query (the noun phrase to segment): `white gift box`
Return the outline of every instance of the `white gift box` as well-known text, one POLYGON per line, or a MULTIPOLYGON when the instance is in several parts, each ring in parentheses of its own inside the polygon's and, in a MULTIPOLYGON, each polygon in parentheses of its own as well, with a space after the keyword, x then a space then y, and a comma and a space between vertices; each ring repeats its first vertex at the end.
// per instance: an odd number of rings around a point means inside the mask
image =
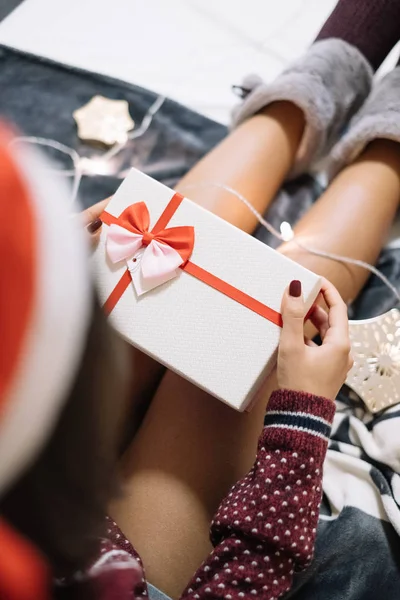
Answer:
POLYGON ((321 281, 319 277, 208 211, 187 199, 178 199, 167 220, 166 228, 188 226, 194 227, 194 246, 189 261, 160 280, 150 280, 149 291, 136 290, 131 277, 139 287, 144 282, 140 271, 145 269, 144 251, 150 253, 149 239, 128 257, 113 264, 110 259, 111 248, 110 231, 124 234, 125 229, 118 229, 118 219, 124 210, 137 203, 144 202, 150 215, 150 231, 171 204, 177 197, 172 190, 134 169, 124 181, 108 205, 104 222, 102 229, 100 241, 93 257, 93 264, 101 301, 107 305, 112 325, 129 342, 158 361, 237 410, 242 411, 248 407, 258 388, 275 364, 281 328, 278 324, 281 301, 284 290, 293 279, 300 279, 307 310, 311 308, 321 288, 321 281))

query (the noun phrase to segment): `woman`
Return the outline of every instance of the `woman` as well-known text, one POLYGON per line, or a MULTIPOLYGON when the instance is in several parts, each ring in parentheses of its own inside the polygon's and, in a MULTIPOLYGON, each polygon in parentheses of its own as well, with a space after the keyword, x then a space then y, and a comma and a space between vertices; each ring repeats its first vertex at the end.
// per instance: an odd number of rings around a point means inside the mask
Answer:
MULTIPOLYGON (((0 145, 1 197, 13 197, 2 226, 2 241, 11 258, 2 264, 3 280, 9 281, 8 309, 1 312, 5 346, 11 350, 1 382, 4 413, 0 429, 3 462, 0 481, 3 492, 1 511, 9 525, 1 524, 0 589, 3 598, 46 598, 46 574, 35 551, 10 528, 10 524, 39 548, 49 560, 55 580, 55 597, 136 598, 148 595, 140 558, 115 523, 102 517, 112 486, 125 403, 124 392, 123 355, 97 309, 91 307, 82 241, 74 223, 66 221, 61 203, 55 211, 53 190, 41 187, 34 161, 27 163, 5 143, 0 145), (12 550, 14 569, 3 569, 12 550), (70 266, 60 272, 58 260, 62 257, 70 266), (52 366, 45 379, 37 376, 46 366, 52 366), (35 332, 34 343, 30 346, 28 331, 35 332), (48 278, 45 301, 42 288, 48 278), (73 386, 64 407, 62 401, 73 386), (40 451, 33 464, 31 454, 40 451), (39 256, 41 243, 46 256, 39 256), (59 343, 54 348, 55 332, 59 343)), ((254 466, 248 475, 233 487, 219 508, 211 528, 214 548, 182 595, 189 598, 256 595, 267 598, 278 597, 289 588, 295 569, 302 569, 311 561, 321 493, 322 466, 334 411, 333 400, 350 366, 346 307, 335 288, 324 280, 322 294, 330 313, 316 307, 311 316, 324 342, 320 348, 304 340, 303 324, 305 313, 300 281, 292 281, 282 301, 283 325, 277 374, 278 390, 272 393, 254 466)), ((173 510, 187 520, 187 509, 196 520, 212 507, 205 505, 192 473, 183 479, 180 469, 189 467, 187 459, 165 469, 158 463, 155 483, 166 484, 173 510), (183 495, 169 480, 170 476, 183 487, 183 495)), ((177 395, 183 397, 191 387, 174 377, 177 395)), ((128 448, 123 462, 129 481, 133 447, 128 448)), ((182 540, 181 552, 189 555, 194 548, 182 540)), ((153 447, 165 454, 161 437, 153 447)), ((135 440, 146 430, 147 417, 135 440)), ((140 467, 140 451, 132 461, 140 467)), ((195 404, 192 419, 201 416, 195 404)), ((186 416, 192 412, 187 398, 186 416)), ((210 409, 218 402, 209 397, 210 409)), ((190 390, 194 400, 198 390, 190 390)), ((267 403, 265 393, 259 403, 267 403)))
MULTIPOLYGON (((107 561, 97 560, 89 571, 70 574, 86 562, 91 549, 75 542, 80 536, 87 541, 87 513, 69 548, 64 548, 66 524, 56 513, 51 520, 58 535, 43 536, 41 527, 32 525, 37 510, 26 516, 20 504, 25 497, 40 498, 44 490, 34 488, 41 465, 45 478, 53 444, 67 436, 56 430, 37 465, 15 483, 1 504, 1 510, 14 526, 34 540, 57 567, 57 595, 88 594, 102 578, 96 593, 105 597, 110 585, 116 590, 116 572, 127 574, 128 581, 119 579, 121 599, 135 587, 136 595, 147 594, 140 570, 127 560, 135 555, 130 539, 143 560, 148 580, 173 597, 179 596, 199 564, 205 561, 183 594, 185 598, 256 596, 270 600, 283 594, 291 587, 293 566, 300 570, 311 561, 326 440, 307 431, 300 440, 293 434, 305 414, 312 424, 322 419, 328 428, 333 414, 331 402, 344 380, 350 363, 344 304, 329 283, 323 288, 329 316, 319 307, 310 319, 325 340, 321 348, 309 347, 303 340, 301 295, 297 282, 284 297, 282 308, 285 323, 276 374, 269 381, 260 400, 249 414, 238 414, 185 381, 136 353, 135 364, 140 366, 136 374, 135 395, 148 393, 148 374, 159 383, 139 431, 123 455, 124 494, 110 509, 121 530, 108 520, 111 540, 103 543, 107 561), (241 488, 254 493, 253 507, 248 515, 241 488), (301 497, 292 493, 292 483, 298 485, 305 505, 289 510, 301 497), (218 510, 211 529, 216 551, 210 556, 209 524, 218 510), (289 411, 295 422, 275 421, 289 411), (262 430, 265 408, 269 399, 265 426, 262 430), (272 463, 272 450, 280 460, 272 463), (257 460, 253 467, 260 432, 257 460), (265 517, 269 510, 275 519, 265 517), (305 480, 297 474, 306 472, 305 480)), ((184 194, 186 188, 210 180, 228 185, 244 195, 260 212, 264 212, 288 173, 306 168, 318 154, 327 150, 320 138, 335 123, 338 134, 338 114, 344 123, 361 103, 358 87, 347 98, 345 107, 332 103, 338 110, 316 129, 305 104, 275 93, 264 97, 252 116, 253 96, 249 95, 238 118, 242 123, 182 180, 176 188, 184 194)), ((400 190, 400 151, 397 143, 376 137, 339 174, 322 197, 296 226, 295 234, 314 247, 374 263, 397 210, 400 190), (354 236, 354 223, 363 224, 354 236)), ((345 302, 355 298, 368 276, 365 271, 310 255, 289 241, 278 250, 331 280, 345 302)), ((191 188, 190 197, 249 233, 257 225, 252 214, 223 190, 191 188)), ((104 203, 85 214, 91 233, 95 236, 104 203)), ((107 405, 106 387, 90 391, 83 397, 100 398, 102 407, 107 405)), ((362 94, 369 90, 370 72, 363 64, 362 94)), ((91 522, 94 531, 99 523, 94 517, 91 522)), ((310 328, 308 338, 316 331, 310 328)))
MULTIPOLYGON (((373 73, 400 36, 398 2, 386 1, 367 6, 357 0, 342 0, 319 34, 318 39, 305 56, 268 86, 253 78, 244 82, 244 101, 235 116, 236 129, 184 177, 176 189, 251 234, 257 224, 253 214, 225 190, 203 187, 204 181, 225 184, 245 196, 259 212, 264 213, 286 177, 308 170, 331 151, 330 172, 337 175, 325 193, 295 227, 296 236, 311 247, 374 263, 384 243, 398 207, 400 157, 395 98, 400 94, 398 68, 376 85, 370 94, 373 73), (338 137, 350 121, 350 126, 342 140, 338 137)), ((177 594, 209 550, 208 525, 216 508, 231 484, 245 474, 251 466, 264 409, 262 400, 249 415, 237 415, 170 373, 166 373, 158 387, 142 428, 125 455, 126 494, 112 512, 125 534, 134 541, 145 561, 148 579, 173 595, 177 594), (189 481, 196 492, 197 501, 194 506, 182 481, 189 481), (164 473, 163 478, 153 477, 156 468, 164 473), (181 456, 189 457, 186 464, 180 461, 181 456)), ((315 257, 289 241, 278 250, 326 278, 336 286, 345 302, 354 300, 368 277, 366 270, 315 257)), ((94 231, 100 224, 95 209, 86 216, 94 231)), ((154 378, 156 366, 148 360, 154 378)), ((389 568, 396 569, 396 557, 389 568)))
MULTIPOLYGON (((165 373, 141 427, 124 456, 125 493, 111 511, 126 536, 110 526, 113 545, 105 547, 107 552, 115 552, 121 540, 132 553, 128 539, 133 540, 145 563, 149 579, 173 596, 178 596, 192 574, 209 553, 208 524, 232 484, 244 477, 253 463, 267 399, 276 383, 271 379, 263 396, 250 414, 237 414, 173 374, 165 373)), ((320 247, 370 261, 374 260, 396 210, 399 193, 399 152, 396 144, 379 140, 370 145, 359 159, 339 175, 327 192, 298 226, 297 233, 316 243, 324 239, 320 247), (344 227, 336 217, 340 205, 353 209, 353 218, 369 216, 366 230, 360 230, 356 245, 351 225, 344 227), (330 238, 321 230, 320 219, 330 222, 330 238), (379 188, 381 199, 378 205, 373 198, 379 188), (368 223, 373 220, 374 226, 368 229, 368 223)), ((328 283, 323 289, 329 312, 328 321, 322 309, 317 309, 312 318, 327 342, 320 348, 310 348, 303 343, 302 320, 304 313, 298 284, 292 284, 292 294, 285 297, 282 309, 285 322, 278 371, 278 387, 325 396, 325 400, 291 392, 274 392, 269 405, 273 413, 282 412, 289 405, 294 413, 305 412, 329 422, 333 416, 328 407, 344 379, 349 366, 345 306, 328 283)), ((36 502, 32 502, 32 512, 23 506, 29 495, 39 503, 47 477, 49 455, 45 452, 30 471, 15 484, 2 503, 2 512, 14 526, 33 539, 57 566, 59 593, 75 593, 74 588, 90 583, 81 575, 68 577, 69 572, 85 561, 92 548, 80 543, 76 555, 76 539, 70 539, 71 545, 65 549, 65 527, 71 528, 71 521, 60 528, 58 513, 52 514, 52 530, 43 536, 43 524, 49 520, 49 513, 40 516, 36 502), (41 471, 43 486, 36 485, 41 471)), ((268 558, 273 561, 277 551, 281 554, 285 577, 277 590, 279 595, 289 588, 292 576, 290 564, 297 559, 296 567, 305 566, 311 558, 320 489, 321 468, 327 441, 306 445, 309 458, 319 462, 313 473, 311 489, 300 487, 301 491, 310 494, 310 513, 299 519, 311 519, 303 526, 310 530, 310 542, 297 552, 284 545, 277 530, 271 539, 266 528, 262 538, 248 530, 246 517, 226 510, 239 539, 246 539, 249 545, 246 564, 239 594, 256 592, 266 598, 274 598, 267 582, 248 591, 248 568, 254 568, 254 553, 260 545, 268 558)), ((228 147, 230 155, 238 141, 261 146, 270 144, 289 168, 303 125, 301 112, 294 106, 283 103, 273 105, 241 126, 215 151, 216 157, 228 147)), ((298 260, 333 279, 345 297, 354 296, 364 280, 364 272, 314 257, 298 255, 298 260)), ((264 505, 256 514, 275 506, 263 498, 265 490, 257 487, 262 468, 265 483, 270 469, 277 469, 260 462, 262 448, 270 445, 284 453, 294 437, 278 437, 278 448, 267 412, 266 427, 262 433, 258 462, 246 481, 260 490, 256 500, 264 505)), ((97 370, 86 395, 78 384, 78 403, 88 396, 106 411, 107 389, 105 383, 97 393, 90 386, 98 386, 99 374, 114 385, 115 377, 97 370)), ((189 598, 215 592, 198 573, 185 594, 189 598)), ((228 533, 218 523, 218 517, 213 524, 213 541, 223 555, 228 533)), ((48 446, 51 456, 60 440, 69 448, 62 418, 48 446)), ((293 449, 289 471, 302 473, 303 454, 293 449)), ((224 160, 219 164, 212 155, 197 167, 197 174, 209 164, 216 168, 226 169, 224 160)), ((82 518, 75 534, 88 533, 87 514, 74 513, 82 518)), ((213 198, 218 206, 230 208, 222 194, 213 198)), ((289 244, 281 248, 287 255, 295 256, 295 249, 289 244)), ((234 560, 238 556, 229 550, 229 556, 221 566, 234 560)), ((276 527, 284 525, 283 513, 279 513, 276 527)), ((273 491, 283 492, 277 479, 273 491)), ((118 421, 115 401, 111 415, 118 421)), ((97 527, 96 512, 89 522, 97 527)), ((285 515, 299 518, 301 513, 290 512, 285 515)), ((280 183, 268 180, 271 190, 280 183)), ((87 370, 82 369, 81 377, 87 381, 87 370)), ((55 492, 53 510, 60 500, 55 492)), ((79 473, 78 461, 74 461, 75 472, 79 473)), ((94 405, 90 412, 92 420, 96 410, 94 405)), ((86 435, 81 421, 79 430, 86 435)), ((53 480, 48 490, 55 489, 53 480)), ((258 189, 253 177, 254 192, 258 189)), ((246 177, 242 185, 252 180, 246 177)), ((206 573, 207 562, 201 569, 206 573)))

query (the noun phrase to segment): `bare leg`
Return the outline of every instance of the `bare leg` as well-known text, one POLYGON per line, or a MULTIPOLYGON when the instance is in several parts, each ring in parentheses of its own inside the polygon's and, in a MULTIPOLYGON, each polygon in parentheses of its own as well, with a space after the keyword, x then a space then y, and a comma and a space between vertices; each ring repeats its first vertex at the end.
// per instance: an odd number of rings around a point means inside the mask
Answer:
MULTIPOLYGON (((399 194, 400 152, 398 143, 385 140, 376 140, 368 146, 360 158, 340 173, 332 183, 327 191, 298 224, 295 229, 298 238, 311 247, 365 261, 374 265, 386 239, 398 207, 399 194)), ((349 301, 354 299, 370 275, 365 269, 345 265, 331 260, 320 258, 300 249, 292 242, 281 246, 280 251, 310 269, 328 278, 340 291, 344 300, 349 301)))
POLYGON ((291 167, 303 133, 304 121, 302 112, 293 104, 286 102, 279 102, 269 106, 264 111, 245 122, 235 130, 197 164, 179 183, 176 189, 211 211, 245 231, 252 233, 257 224, 256 220, 247 208, 234 197, 223 190, 211 187, 203 188, 190 188, 195 184, 207 182, 215 182, 228 185, 251 200, 254 207, 263 214, 276 194, 291 167))
MULTIPOLYGON (((126 495, 114 508, 113 515, 129 538, 133 540, 145 563, 149 580, 174 597, 178 596, 191 575, 209 551, 208 530, 213 513, 230 486, 248 470, 254 458, 256 441, 259 435, 268 392, 249 414, 239 414, 168 371, 162 381, 140 430, 125 457, 126 495)), ((397 208, 400 194, 400 147, 395 143, 377 140, 369 146, 358 161, 342 172, 321 199, 298 224, 295 232, 314 246, 373 262, 382 245, 397 208)), ((339 289, 346 300, 355 297, 365 280, 366 274, 358 269, 348 269, 339 264, 301 252, 290 243, 281 248, 287 255, 329 278, 339 289)), ((256 189, 257 197, 261 197, 263 191, 256 189)), ((208 179, 212 176, 204 172, 203 176, 208 179)))

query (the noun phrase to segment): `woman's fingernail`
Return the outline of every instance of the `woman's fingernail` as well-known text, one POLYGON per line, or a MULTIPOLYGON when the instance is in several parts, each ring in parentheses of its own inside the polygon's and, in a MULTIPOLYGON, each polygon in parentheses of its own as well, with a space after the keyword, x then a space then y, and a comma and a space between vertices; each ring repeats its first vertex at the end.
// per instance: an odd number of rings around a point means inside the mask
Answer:
POLYGON ((289 290, 289 295, 293 297, 300 297, 302 292, 302 286, 300 281, 298 280, 294 280, 290 283, 289 290))
POLYGON ((96 219, 87 225, 87 231, 91 234, 95 233, 101 226, 102 224, 102 222, 100 218, 96 218, 96 219))

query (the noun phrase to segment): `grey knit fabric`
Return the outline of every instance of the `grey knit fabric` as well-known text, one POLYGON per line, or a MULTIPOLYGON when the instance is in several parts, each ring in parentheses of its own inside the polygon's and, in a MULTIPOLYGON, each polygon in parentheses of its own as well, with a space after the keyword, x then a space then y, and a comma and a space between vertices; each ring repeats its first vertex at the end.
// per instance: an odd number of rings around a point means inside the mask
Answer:
POLYGON ((353 161, 362 151, 371 140, 379 138, 389 139, 400 142, 400 67, 397 67, 376 83, 368 99, 352 120, 348 131, 332 150, 328 168, 330 178, 337 174, 345 165, 353 161))
POLYGON ((233 125, 236 126, 272 102, 281 100, 292 101, 303 110, 306 120, 306 128, 291 175, 292 177, 311 169, 315 162, 326 155, 341 133, 345 125, 362 104, 370 91, 372 79, 372 69, 361 53, 354 47, 338 39, 331 39, 315 43, 302 58, 294 63, 287 69, 272 83, 266 84, 258 76, 248 76, 243 83, 243 87, 251 90, 242 103, 233 112, 233 125))

